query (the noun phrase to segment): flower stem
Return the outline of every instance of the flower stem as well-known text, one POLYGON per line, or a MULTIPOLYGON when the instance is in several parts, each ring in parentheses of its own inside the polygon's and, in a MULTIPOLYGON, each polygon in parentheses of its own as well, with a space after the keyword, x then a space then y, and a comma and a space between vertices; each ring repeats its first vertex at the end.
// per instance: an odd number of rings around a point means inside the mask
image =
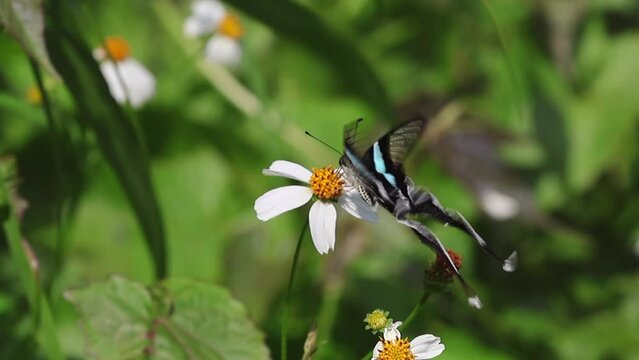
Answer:
POLYGON ((55 221, 55 250, 53 268, 52 274, 57 275, 62 267, 66 248, 63 236, 64 221, 63 216, 63 196, 64 190, 63 185, 64 181, 63 177, 61 149, 61 145, 59 137, 59 125, 54 117, 49 95, 45 87, 41 70, 35 60, 29 58, 29 61, 33 75, 42 98, 42 106, 47 122, 49 133, 49 140, 51 144, 51 151, 54 168, 54 173, 51 181, 53 190, 53 200, 54 204, 53 209, 55 221))
POLYGON ((429 297, 431 293, 425 292, 423 292, 423 293, 420 300, 415 306, 411 312, 400 327, 398 328, 403 329, 405 328, 414 320, 421 310, 422 307, 429 297))
POLYGON ((282 317, 281 330, 281 360, 286 360, 287 356, 287 352, 288 312, 289 308, 293 282, 295 273, 301 250, 301 244, 309 224, 308 217, 301 231, 298 239, 289 276, 289 278, 284 308, 282 317))

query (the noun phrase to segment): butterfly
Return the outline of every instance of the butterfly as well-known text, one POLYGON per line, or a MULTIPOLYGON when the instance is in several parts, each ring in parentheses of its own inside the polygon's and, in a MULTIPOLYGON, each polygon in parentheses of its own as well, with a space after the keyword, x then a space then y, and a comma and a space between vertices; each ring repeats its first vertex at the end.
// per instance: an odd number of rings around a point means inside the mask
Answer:
POLYGON ((410 177, 406 175, 403 166, 404 159, 424 130, 426 120, 422 117, 416 117, 397 126, 376 141, 363 153, 358 151, 357 130, 362 118, 344 127, 344 154, 339 161, 345 175, 357 188, 362 198, 371 206, 380 205, 394 216, 397 222, 409 227, 417 235, 421 242, 432 249, 446 261, 462 284, 470 305, 481 309, 481 303, 476 293, 466 282, 440 240, 423 224, 413 217, 426 216, 461 230, 473 238, 484 252, 501 261, 503 270, 510 272, 515 271, 518 253, 514 252, 506 259, 500 258, 460 213, 455 210, 444 208, 436 197, 426 189, 416 187, 410 177))

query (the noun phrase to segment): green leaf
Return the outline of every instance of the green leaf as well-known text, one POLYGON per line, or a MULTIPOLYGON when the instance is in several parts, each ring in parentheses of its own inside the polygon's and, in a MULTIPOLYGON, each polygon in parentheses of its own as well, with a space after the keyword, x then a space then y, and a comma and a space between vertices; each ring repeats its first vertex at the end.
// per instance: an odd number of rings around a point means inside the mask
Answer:
POLYGON ((606 62, 590 88, 583 96, 571 102, 568 108, 568 131, 570 136, 568 164, 568 181, 578 192, 587 189, 604 170, 608 169, 624 155, 628 143, 636 142, 635 128, 639 117, 639 104, 636 100, 634 85, 639 82, 639 69, 627 60, 639 57, 639 32, 621 36, 612 41, 606 54, 606 62))
POLYGON ((44 27, 42 9, 42 0, 0 0, 0 22, 21 44, 26 52, 34 59, 48 70, 53 76, 57 75, 50 61, 44 44, 43 33, 44 27))
POLYGON ((0 161, 0 225, 6 236, 11 257, 22 285, 25 289, 25 294, 31 309, 31 315, 35 321, 36 337, 44 353, 48 359, 63 359, 50 306, 40 285, 37 265, 38 261, 27 241, 22 238, 16 209, 14 203, 16 197, 10 179, 15 179, 15 164, 12 159, 5 158, 0 161))
POLYGON ((227 291, 221 287, 185 279, 169 279, 150 288, 146 288, 140 284, 121 277, 113 277, 108 281, 92 285, 86 288, 67 292, 65 297, 75 305, 83 320, 88 340, 88 356, 103 359, 137 358, 146 355, 156 359, 211 359, 256 360, 269 358, 269 353, 263 342, 263 336, 248 319, 245 308, 231 297, 227 291))
POLYGON ((329 27, 315 14, 298 4, 288 0, 263 1, 243 0, 229 0, 228 2, 240 10, 262 22, 281 35, 311 50, 335 70, 340 79, 350 86, 351 90, 378 111, 379 115, 390 121, 393 111, 385 89, 367 61, 358 50, 356 41, 346 37, 329 27))
POLYGON ((74 22, 62 17, 62 10, 51 6, 52 14, 45 32, 46 43, 54 65, 61 75, 75 101, 81 117, 95 133, 102 153, 115 172, 128 197, 140 223, 155 264, 156 275, 159 279, 166 277, 166 243, 164 226, 157 200, 151 182, 149 164, 143 144, 136 132, 130 119, 112 97, 89 48, 75 35, 81 33, 70 24, 74 22))

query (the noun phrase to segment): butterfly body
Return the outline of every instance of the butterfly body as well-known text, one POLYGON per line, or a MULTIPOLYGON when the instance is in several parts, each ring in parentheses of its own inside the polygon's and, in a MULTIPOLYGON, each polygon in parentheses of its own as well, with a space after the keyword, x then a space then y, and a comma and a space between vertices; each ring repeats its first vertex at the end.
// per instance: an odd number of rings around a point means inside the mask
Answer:
POLYGON ((411 228, 421 241, 445 259, 459 279, 467 294, 470 304, 479 308, 481 304, 476 294, 463 278, 441 242, 424 224, 411 218, 417 216, 427 216, 445 224, 458 228, 472 237, 484 251, 501 261, 505 271, 514 271, 516 260, 516 251, 505 260, 498 257, 458 211, 444 209, 434 195, 425 189, 418 188, 404 172, 402 161, 424 129, 425 120, 420 117, 399 125, 377 140, 363 153, 356 151, 355 140, 358 125, 361 119, 345 127, 344 136, 344 155, 339 161, 352 183, 356 184, 363 199, 372 206, 379 204, 395 217, 398 222, 411 228))

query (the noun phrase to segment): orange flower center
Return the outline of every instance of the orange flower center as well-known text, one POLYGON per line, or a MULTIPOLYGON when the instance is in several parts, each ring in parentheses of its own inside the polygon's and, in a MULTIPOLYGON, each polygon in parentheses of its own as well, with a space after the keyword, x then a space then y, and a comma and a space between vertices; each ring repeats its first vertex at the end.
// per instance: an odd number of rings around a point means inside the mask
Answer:
POLYGON ((218 29, 220 33, 225 35, 234 39, 239 39, 244 33, 243 28, 239 20, 235 15, 228 13, 222 20, 219 25, 218 29))
POLYGON ((315 196, 320 199, 325 200, 330 200, 335 199, 340 196, 343 190, 344 182, 339 173, 334 170, 332 166, 321 168, 313 168, 310 180, 310 186, 315 196))
POLYGON ((108 56, 114 61, 121 61, 127 59, 130 55, 130 48, 128 42, 124 38, 113 36, 106 38, 104 42, 104 48, 108 56))
POLYGON ((391 341, 384 340, 383 347, 378 356, 378 360, 414 360, 415 356, 410 349, 410 344, 407 338, 391 341))

